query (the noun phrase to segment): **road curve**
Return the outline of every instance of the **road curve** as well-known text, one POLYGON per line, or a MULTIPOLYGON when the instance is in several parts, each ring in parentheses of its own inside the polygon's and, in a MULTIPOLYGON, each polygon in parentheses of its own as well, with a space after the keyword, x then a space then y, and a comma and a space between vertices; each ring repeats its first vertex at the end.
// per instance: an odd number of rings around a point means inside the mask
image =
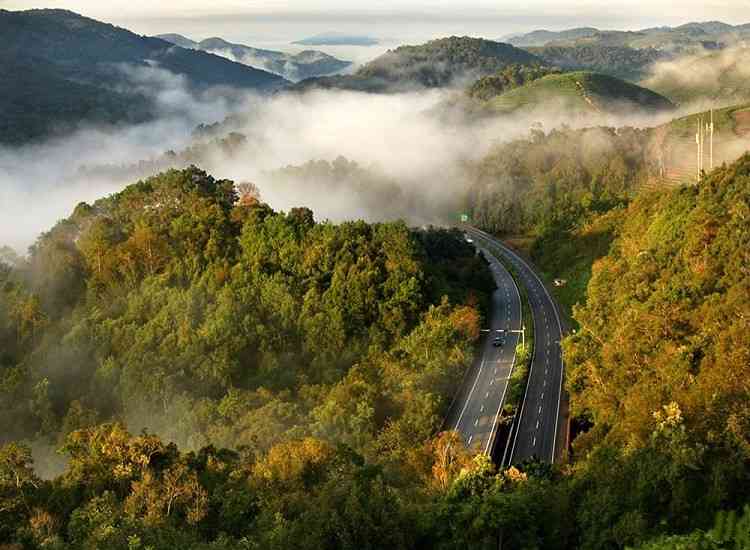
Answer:
POLYGON ((480 243, 475 240, 475 245, 487 260, 496 283, 497 288, 491 297, 490 322, 482 339, 481 350, 468 373, 449 411, 443 428, 458 431, 470 451, 491 454, 494 446, 500 417, 515 359, 515 352, 520 334, 510 332, 502 333, 497 331, 520 330, 522 312, 520 295, 511 275, 497 258, 484 249, 480 243), (494 347, 493 340, 499 333, 506 339, 503 347, 494 347))
POLYGON ((556 304, 540 278, 526 260, 492 236, 474 228, 465 228, 466 232, 476 241, 490 247, 512 265, 519 276, 518 284, 523 284, 526 289, 534 324, 534 348, 526 391, 517 425, 513 437, 510 462, 514 464, 533 457, 553 463, 563 455, 564 443, 562 418, 560 412, 564 368, 560 343, 563 337, 563 328, 556 304))

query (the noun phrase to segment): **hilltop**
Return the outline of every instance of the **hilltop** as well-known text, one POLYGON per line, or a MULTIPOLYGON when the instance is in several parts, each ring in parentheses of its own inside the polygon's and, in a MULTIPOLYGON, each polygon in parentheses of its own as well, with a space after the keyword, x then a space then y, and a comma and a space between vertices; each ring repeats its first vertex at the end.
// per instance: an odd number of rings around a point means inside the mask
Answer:
POLYGON ((257 48, 230 42, 218 37, 209 38, 198 42, 177 34, 164 34, 156 37, 185 48, 200 50, 215 54, 246 65, 262 69, 279 75, 291 81, 297 81, 313 77, 328 75, 339 72, 351 66, 352 62, 342 60, 320 51, 312 50, 306 50, 296 54, 257 48))
POLYGON ((653 112, 673 109, 673 105, 669 100, 652 91, 611 76, 592 72, 581 71, 568 73, 548 75, 507 91, 489 100, 488 105, 494 112, 507 113, 522 111, 529 111, 548 106, 555 109, 563 108, 566 112, 597 113, 619 113, 631 111, 649 111, 653 112))
POLYGON ((540 65, 544 63, 537 56, 511 45, 482 39, 456 36, 434 40, 417 46, 402 46, 386 53, 363 66, 354 75, 309 80, 301 83, 296 89, 321 88, 337 88, 376 92, 396 92, 414 89, 459 86, 483 76, 492 74, 510 65, 540 65))
POLYGON ((125 69, 158 67, 184 77, 188 86, 196 90, 222 86, 267 92, 284 85, 286 81, 279 76, 203 52, 184 49, 159 39, 140 36, 129 31, 64 10, 44 10, 10 11, 0 10, 0 33, 3 37, 3 49, 0 55, 0 89, 0 111, 4 113, 3 121, 4 131, 0 137, 0 142, 16 143, 43 138, 85 122, 109 123, 142 121, 156 115, 146 90, 135 91, 125 69))

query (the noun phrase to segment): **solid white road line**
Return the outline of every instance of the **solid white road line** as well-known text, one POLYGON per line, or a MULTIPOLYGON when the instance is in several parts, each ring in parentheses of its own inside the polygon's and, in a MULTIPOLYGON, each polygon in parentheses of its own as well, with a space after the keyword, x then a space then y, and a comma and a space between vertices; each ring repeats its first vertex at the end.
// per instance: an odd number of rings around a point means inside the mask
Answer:
POLYGON ((465 412, 471 400, 471 397, 479 379, 481 375, 484 366, 485 360, 484 358, 481 363, 480 368, 477 374, 477 376, 471 389, 464 406, 461 412, 458 420, 454 429, 458 430, 460 423, 465 412))

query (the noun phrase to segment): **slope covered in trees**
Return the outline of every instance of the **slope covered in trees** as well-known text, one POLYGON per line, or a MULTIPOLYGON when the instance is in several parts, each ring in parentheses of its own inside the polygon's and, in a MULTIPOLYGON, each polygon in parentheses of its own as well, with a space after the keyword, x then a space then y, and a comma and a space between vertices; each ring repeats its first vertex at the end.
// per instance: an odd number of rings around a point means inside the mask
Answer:
POLYGON ((474 200, 489 230, 537 230, 539 250, 548 255, 551 239, 580 245, 585 228, 607 227, 595 247, 600 258, 574 316, 580 328, 565 344, 570 400, 583 432, 574 443, 572 464, 564 469, 531 462, 498 473, 485 457, 469 459, 451 432, 438 434, 441 414, 462 372, 481 323, 475 304, 487 299, 466 289, 487 289, 486 271, 460 236, 448 231, 411 231, 401 224, 317 224, 305 208, 277 214, 259 202, 251 184, 236 187, 193 168, 145 180, 108 199, 83 206, 39 240, 27 262, 4 253, 0 307, 3 445, 0 449, 0 538, 30 548, 377 548, 546 548, 617 549, 626 548, 735 548, 747 540, 750 447, 746 365, 750 364, 748 281, 750 155, 705 177, 698 186, 631 197, 643 163, 640 131, 596 129, 537 134, 499 149, 478 167, 474 200), (61 475, 44 481, 33 469, 30 450, 20 441, 32 432, 37 456, 43 441, 61 446, 68 461, 61 475), (528 202, 513 226, 503 219, 528 202))
POLYGON ((217 181, 194 167, 145 180, 93 205, 81 204, 69 218, 38 239, 29 259, 3 271, 2 316, 2 438, 7 440, 36 436, 53 444, 72 429, 108 419, 124 419, 134 428, 146 427, 190 447, 212 442, 225 446, 255 445, 262 449, 296 434, 311 433, 374 449, 379 435, 399 441, 397 416, 409 415, 412 429, 428 437, 462 373, 479 321, 478 305, 491 280, 470 247, 454 234, 446 231, 410 231, 402 224, 316 224, 310 211, 301 207, 286 214, 275 213, 249 192, 238 204, 232 181, 217 181))
POLYGON ((311 79, 299 83, 294 89, 301 90, 320 88, 333 88, 357 90, 371 92, 397 92, 417 89, 460 86, 484 76, 493 74, 510 65, 534 66, 544 64, 539 58, 525 51, 506 44, 476 38, 453 37, 434 40, 417 46, 402 46, 386 53, 361 67, 352 75, 311 79))
POLYGON ((664 26, 648 28, 635 31, 613 31, 590 28, 572 29, 558 32, 536 31, 523 35, 508 38, 507 42, 520 47, 547 46, 573 46, 593 44, 603 46, 622 46, 639 49, 653 48, 670 52, 701 51, 707 48, 716 48, 733 45, 747 39, 750 34, 750 25, 732 25, 718 21, 706 21, 689 23, 674 27, 664 26))
POLYGON ((190 87, 201 90, 212 87, 223 86, 262 91, 268 91, 282 86, 286 81, 279 76, 200 51, 186 50, 159 39, 139 36, 129 31, 63 10, 43 10, 11 11, 0 10, 0 34, 3 38, 3 48, 0 57, 0 104, 3 115, 0 143, 15 144, 35 139, 41 139, 77 127, 83 122, 96 123, 139 122, 157 116, 156 107, 148 90, 138 89, 129 79, 127 69, 148 68, 154 64, 174 74, 183 76, 190 87))
POLYGON ((215 37, 196 42, 178 34, 163 34, 156 37, 184 48, 200 50, 226 57, 235 61, 280 75, 289 80, 294 82, 308 78, 333 74, 341 71, 351 66, 351 62, 338 59, 321 51, 311 50, 305 50, 295 54, 252 47, 241 44, 231 43, 219 37, 215 37))
POLYGON ((648 75, 649 71, 656 62, 669 58, 664 52, 653 48, 636 49, 624 46, 609 46, 593 44, 583 44, 572 46, 556 46, 552 45, 536 48, 529 48, 529 51, 542 59, 548 64, 568 70, 588 70, 606 74, 635 82, 639 81, 648 75))

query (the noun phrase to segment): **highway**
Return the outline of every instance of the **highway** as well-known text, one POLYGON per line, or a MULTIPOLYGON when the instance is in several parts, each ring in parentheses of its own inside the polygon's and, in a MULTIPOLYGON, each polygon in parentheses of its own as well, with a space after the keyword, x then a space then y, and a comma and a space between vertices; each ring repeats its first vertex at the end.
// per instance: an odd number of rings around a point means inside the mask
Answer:
POLYGON ((492 271, 497 287, 492 295, 489 324, 481 344, 481 350, 464 379, 463 383, 449 411, 444 424, 444 428, 458 431, 468 448, 473 451, 491 454, 494 446, 500 417, 514 363, 516 346, 520 335, 516 333, 501 333, 497 331, 517 330, 521 329, 521 319, 522 311, 520 294, 511 275, 496 257, 484 250, 479 242, 475 241, 475 245, 486 258, 492 271), (498 334, 506 340, 502 347, 495 347, 492 342, 498 334))
POLYGON ((563 336, 563 327, 557 307, 550 294, 531 266, 515 252, 490 235, 472 228, 464 228, 476 243, 486 249, 491 248, 511 264, 520 276, 518 282, 526 288, 534 323, 534 348, 527 387, 519 418, 513 434, 510 463, 517 463, 532 457, 553 463, 562 456, 565 443, 563 420, 560 415, 563 375, 563 363, 560 342, 563 336))

